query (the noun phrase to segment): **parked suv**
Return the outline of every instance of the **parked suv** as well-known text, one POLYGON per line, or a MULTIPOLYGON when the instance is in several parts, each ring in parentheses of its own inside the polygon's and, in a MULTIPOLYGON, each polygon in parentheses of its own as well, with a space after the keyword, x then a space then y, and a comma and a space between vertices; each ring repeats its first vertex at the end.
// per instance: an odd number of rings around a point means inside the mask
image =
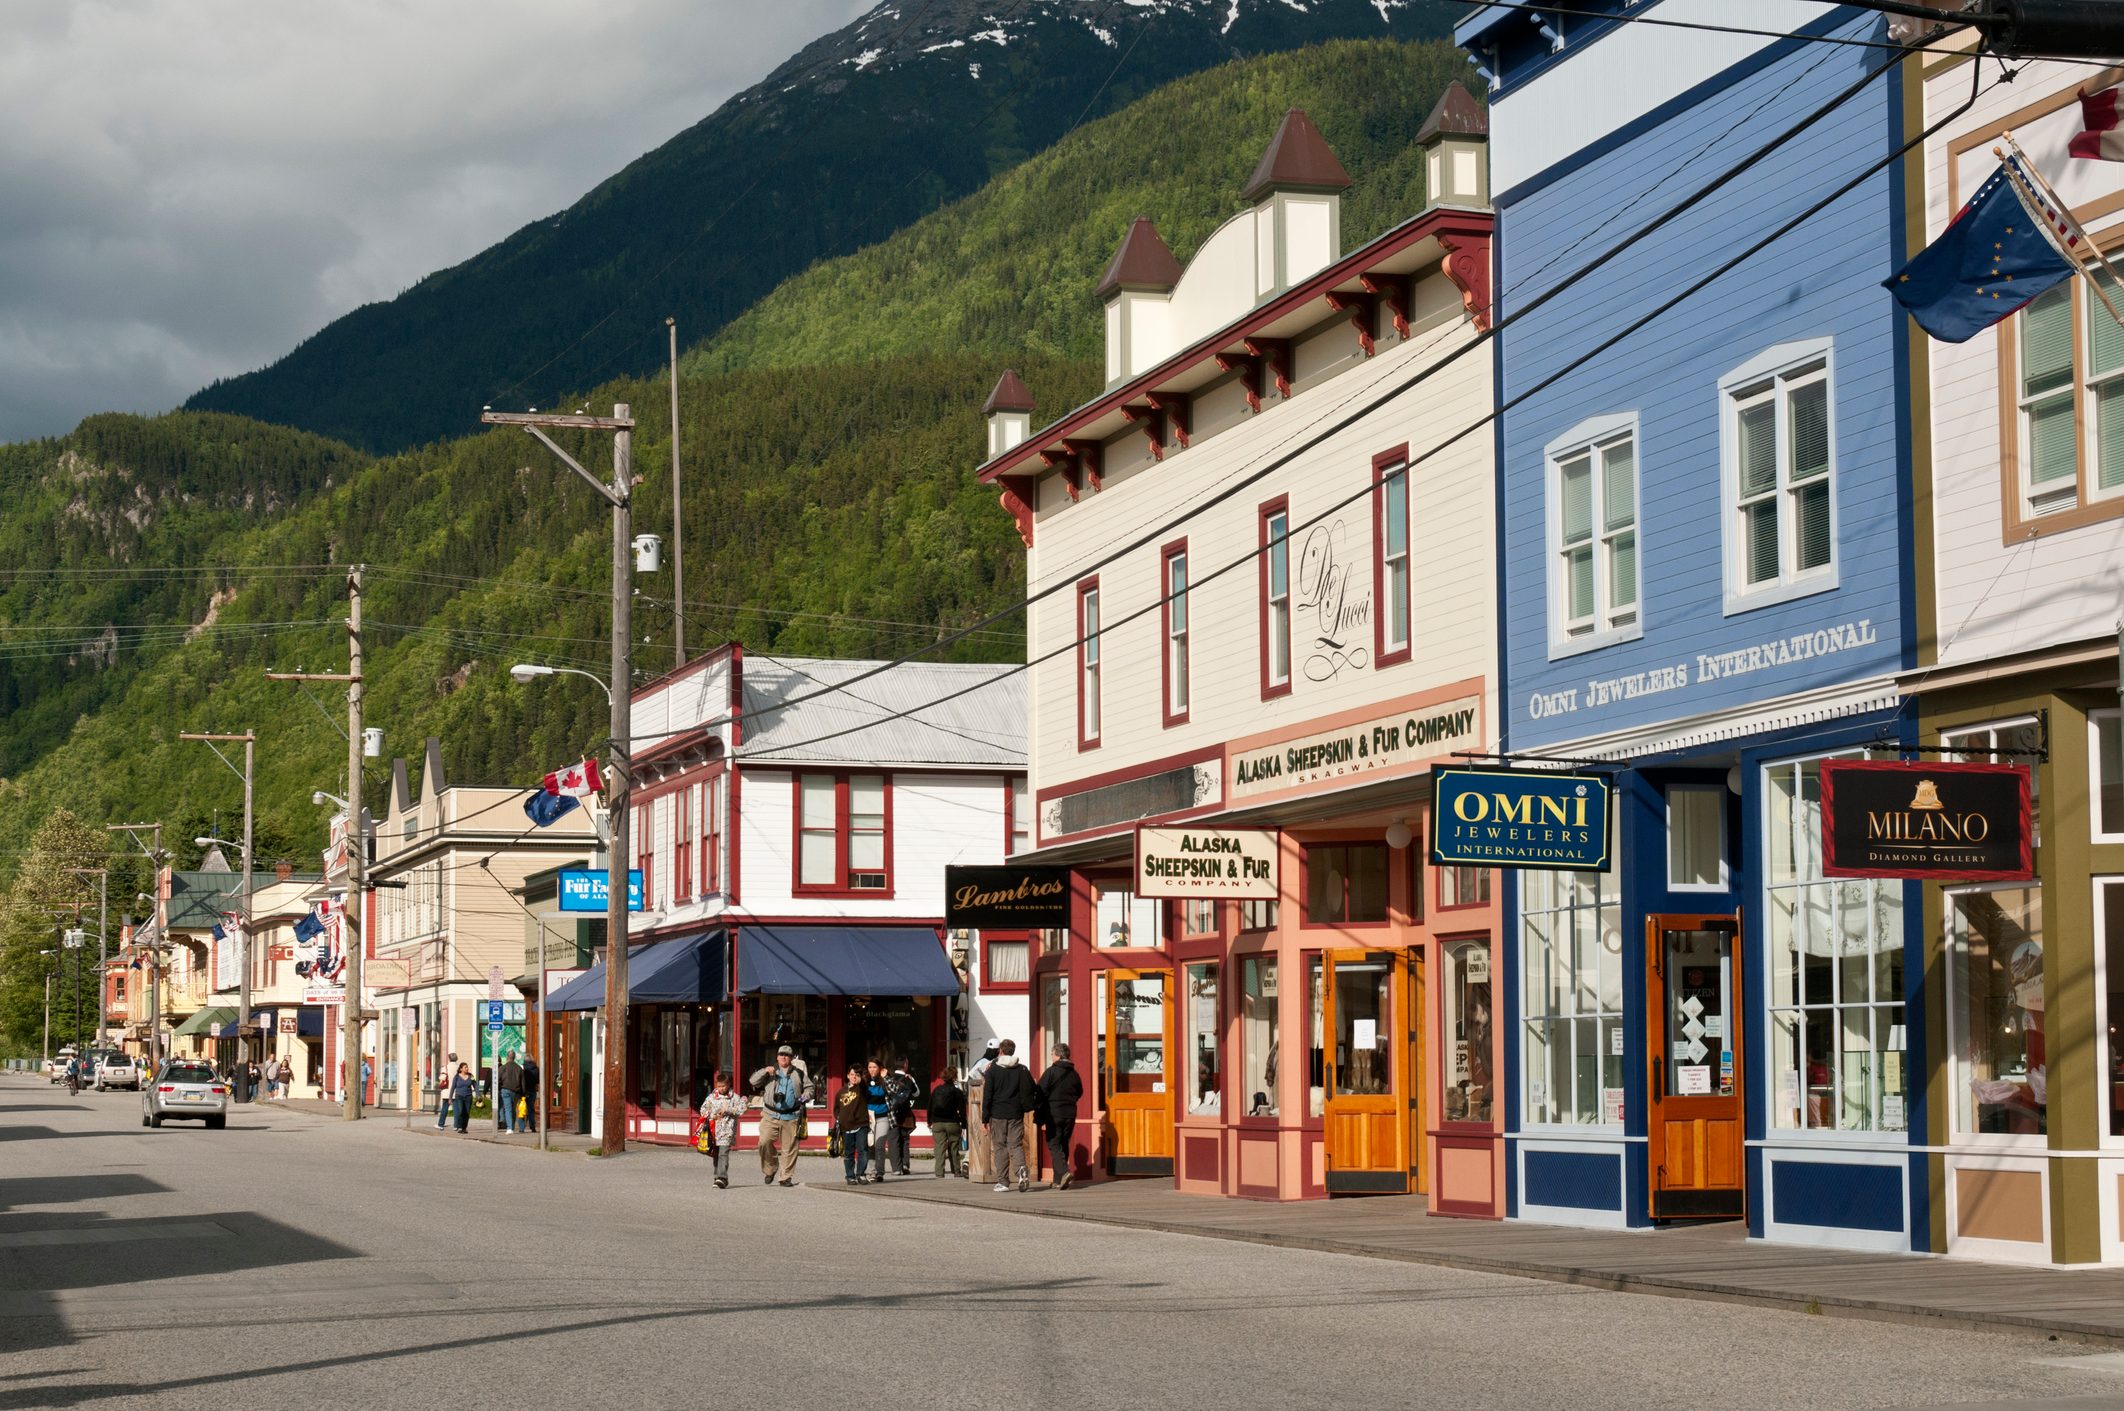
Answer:
POLYGON ((204 1063, 191 1060, 173 1060, 165 1063, 154 1080, 141 1084, 143 1126, 158 1128, 166 1120, 199 1120, 212 1129, 225 1127, 229 1087, 204 1063))
POLYGON ((94 1088, 98 1091, 106 1091, 117 1088, 125 1088, 137 1091, 141 1084, 141 1072, 136 1060, 130 1055, 122 1053, 107 1053, 101 1060, 96 1070, 94 1088))

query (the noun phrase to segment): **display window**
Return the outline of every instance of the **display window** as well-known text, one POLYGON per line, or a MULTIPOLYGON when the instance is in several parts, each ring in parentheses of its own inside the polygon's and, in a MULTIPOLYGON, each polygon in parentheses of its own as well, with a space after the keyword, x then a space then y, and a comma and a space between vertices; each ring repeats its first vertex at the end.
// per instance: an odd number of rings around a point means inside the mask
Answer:
POLYGON ((1954 1122, 1957 1135, 2037 1138, 2047 1133, 2047 1033, 2045 1021, 2042 907, 2039 887, 1999 887, 1950 892, 1947 898, 1947 974, 1954 1122))
POLYGON ((2096 878, 2096 920, 2099 931, 2096 950, 2097 999, 2096 1032, 2104 1037, 2097 1057, 2099 1065, 2100 1128, 2107 1144, 2124 1143, 2124 877, 2096 878))
POLYGON ((1382 843, 1310 844, 1305 847, 1306 908, 1305 924, 1310 927, 1344 926, 1386 923, 1388 916, 1388 847, 1382 843))
POLYGON ((773 1064, 777 1048, 785 1043, 792 1047, 795 1061, 813 1080, 822 1080, 828 1072, 827 1057, 829 1031, 827 1000, 821 996, 795 995, 769 995, 746 1001, 751 1005, 750 1048, 744 1059, 755 1067, 773 1064))
POLYGON ((1101 948, 1152 948, 1159 944, 1159 919, 1161 904, 1155 900, 1136 897, 1132 892, 1117 888, 1101 888, 1097 890, 1094 914, 1094 943, 1101 948))
POLYGON ((1523 1098, 1526 1123, 1586 1126, 1619 1126, 1623 1120, 1624 1057, 1619 889, 1615 874, 1529 871, 1521 874, 1521 942, 1523 958, 1523 1098))
MULTIPOLYGON (((932 1060, 933 1006, 905 996, 853 996, 842 1000, 843 1067, 875 1060, 889 1070, 904 1061, 908 1072, 921 1083, 932 1060)), ((825 1071, 814 1066, 814 1075, 825 1071)))
POLYGON ((1188 1059, 1186 1109, 1190 1115, 1218 1115, 1221 1111, 1221 1070, 1219 1060, 1221 1020, 1219 1001, 1220 964, 1209 962, 1184 967, 1185 1049, 1188 1059))
POLYGON ((1441 948, 1444 962, 1442 997, 1446 1069, 1441 1118, 1446 1123, 1490 1124, 1495 1094, 1492 1022, 1491 945, 1487 937, 1446 942, 1441 948))
POLYGON ((1279 1114, 1278 1070, 1280 1026, 1279 1001, 1279 960, 1273 956, 1248 956, 1240 959, 1239 1038, 1241 1058, 1240 1091, 1244 1116, 1273 1118, 1279 1114))
POLYGON ((1048 975, 1041 978, 1039 1002, 1040 1025, 1043 1042, 1041 1057, 1042 1068, 1053 1061, 1053 1051, 1055 1044, 1069 1041, 1069 977, 1065 975, 1048 975))
POLYGON ((1775 763, 1764 767, 1767 863, 1765 894, 1769 975, 1767 1006, 1771 1038, 1771 1113, 1774 1126, 1785 1129, 1900 1132, 1907 1128, 1909 1083, 1904 1003, 1906 953, 1901 881, 1823 877, 1819 759, 1775 763))
POLYGON ((1308 1106, 1307 1115, 1315 1120, 1321 1118, 1325 1111, 1325 1020, 1323 960, 1317 953, 1305 957, 1307 1009, 1308 1106))

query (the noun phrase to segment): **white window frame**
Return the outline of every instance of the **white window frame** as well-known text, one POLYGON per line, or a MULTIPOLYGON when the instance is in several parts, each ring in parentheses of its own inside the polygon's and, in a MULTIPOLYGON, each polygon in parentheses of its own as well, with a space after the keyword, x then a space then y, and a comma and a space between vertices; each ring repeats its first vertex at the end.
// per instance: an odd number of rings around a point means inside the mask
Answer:
POLYGON ((2107 951, 2102 893, 2105 885, 2124 886, 2124 874, 2098 874, 2092 876, 2094 954, 2093 975, 2095 1005, 2094 1086, 2097 1108, 2095 1115, 2099 1147, 2124 1151, 2124 1135, 2112 1135, 2108 1097, 2112 1081, 2109 1071, 2110 1056, 2108 1038, 2113 1024, 2124 1021, 2124 1014, 2110 1014, 2107 951))
POLYGON ((1275 693, 1292 687, 1291 592, 1289 557, 1290 512, 1287 505, 1262 516, 1262 533, 1266 541, 1264 552, 1269 568, 1263 595, 1263 609, 1266 616, 1265 643, 1267 658, 1264 667, 1266 688, 1275 693), (1275 589, 1274 581, 1280 575, 1283 585, 1280 595, 1275 589))
MULTIPOLYGON (((2092 426, 2077 428, 2069 474, 2039 491, 2033 479, 2032 405, 2040 401, 2052 401, 2062 396, 2070 413, 2078 420, 2081 387, 2093 388, 2088 376, 2092 358, 2091 342, 2083 343, 2079 291, 2068 287, 2063 295, 2070 327, 2067 380, 2063 388, 2032 397, 2027 393, 2026 308, 2012 315, 2015 365, 2012 390, 2018 454, 2018 488, 2022 515, 2032 520, 2076 507, 2083 502, 2083 468, 2088 462, 2093 445, 2081 443, 2077 434, 2083 430, 2092 437, 2092 426)), ((2085 477, 2091 492, 2093 477, 2085 477)))
POLYGON ((1642 637, 1645 608, 1645 536, 1642 514, 1643 449, 1637 411, 1587 418, 1544 447, 1545 561, 1547 567, 1549 659, 1556 660, 1642 637), (1591 630, 1572 631, 1569 613, 1570 578, 1563 568, 1562 465, 1580 454, 1590 454, 1595 481, 1591 491, 1594 520, 1594 613, 1591 630), (1632 446, 1632 530, 1636 537, 1636 588, 1634 605, 1624 614, 1608 609, 1608 538, 1602 514, 1605 498, 1601 451, 1626 439, 1632 446))
MULTIPOLYGON (((1606 873, 1517 874, 1519 913, 1511 943, 1518 948, 1519 1020, 1509 1042, 1518 1045, 1520 1079, 1518 1093, 1522 1132, 1536 1134, 1622 1133, 1624 1124, 1602 1121, 1598 1096, 1591 1114, 1577 1114, 1575 1091, 1567 1104, 1573 1115, 1556 1122, 1532 1118, 1535 1106, 1530 1097, 1530 1086, 1538 1078, 1527 1058, 1527 1032, 1535 1021, 1546 1024, 1551 1035, 1573 1024, 1592 1023, 1597 1037, 1594 1056, 1604 1076, 1606 1060, 1612 1056, 1610 1031, 1620 1031, 1628 1004, 1631 976, 1622 967, 1622 910, 1620 848, 1606 873), (1599 956, 1592 982, 1594 1008, 1580 1009, 1577 1002, 1584 986, 1576 982, 1576 952, 1571 952, 1572 975, 1565 981, 1562 1013, 1535 1013, 1527 1000, 1532 968, 1528 949, 1527 920, 1533 913, 1557 919, 1587 907, 1587 903, 1575 901, 1558 908, 1530 908, 1527 904, 1528 881, 1539 876, 1591 880, 1595 893, 1590 905, 1596 937, 1599 933, 1599 912, 1612 907, 1616 917, 1618 983, 1617 1006, 1613 1011, 1600 1008, 1599 956)), ((1623 1059, 1625 1089, 1630 1058, 1623 1059)), ((1546 1083, 1548 1070, 1537 1076, 1546 1083)))
MULTIPOLYGON (((1942 889, 1940 952, 1947 1033, 1945 1115, 1952 1143, 2005 1149, 2042 1150, 2049 1146, 2050 1132, 2029 1134, 1987 1133, 1965 1130, 1961 1122, 1959 1098, 1968 1080, 1965 1047, 1966 1006, 1956 978, 1955 941, 1956 902, 1960 897, 2000 891, 2036 891, 2040 908, 2043 889, 2040 877, 2031 881, 1977 884, 1942 889)), ((2051 916, 2043 915, 2046 949, 2050 943, 2051 916)))
POLYGON ((2105 832, 2102 827, 2101 797, 2103 789, 2100 732, 2102 723, 2115 723, 2119 729, 2124 729, 2124 713, 2116 708, 2091 710, 2087 716, 2089 776, 2089 818, 2090 840, 2095 843, 2124 843, 2124 830, 2105 832))
POLYGON ((1838 588, 1841 568, 1836 375, 1833 337, 1777 344, 1721 377, 1718 383, 1721 456, 1721 534, 1724 568, 1724 615, 1732 615, 1838 588), (1819 363, 1819 376, 1827 387, 1826 404, 1828 468, 1829 560, 1825 566, 1801 572, 1794 569, 1796 524, 1789 473, 1789 387, 1813 379, 1813 365, 1819 363), (1766 382, 1775 400, 1778 456, 1779 572, 1777 577, 1751 586, 1745 579, 1747 548, 1740 521, 1739 409, 1766 382))
POLYGON ((1378 478, 1376 492, 1379 496, 1380 530, 1380 636, 1384 654, 1408 652, 1413 644, 1413 534, 1409 502, 1410 472, 1406 459, 1394 463, 1378 478), (1390 551, 1394 531, 1398 529, 1401 541, 1399 553, 1390 551), (1397 514, 1392 506, 1395 493, 1390 487, 1397 486, 1401 504, 1397 514), (1396 611, 1400 614, 1399 636, 1394 635, 1396 611))
POLYGON ((1727 850, 1728 838, 1725 798, 1729 790, 1721 783, 1678 783, 1667 785, 1661 792, 1667 835, 1667 888, 1670 892, 1707 894, 1724 892, 1730 889, 1731 881, 1727 850), (1674 796, 1682 793, 1714 795, 1716 799, 1718 876, 1717 883, 1691 883, 1677 880, 1674 874, 1674 796))
POLYGON ((1165 621, 1165 648, 1167 656, 1164 678, 1165 700, 1162 707, 1165 717, 1187 717, 1191 706, 1191 645, 1189 607, 1189 552, 1184 542, 1176 551, 1162 556, 1164 579, 1163 590, 1168 599, 1165 621))

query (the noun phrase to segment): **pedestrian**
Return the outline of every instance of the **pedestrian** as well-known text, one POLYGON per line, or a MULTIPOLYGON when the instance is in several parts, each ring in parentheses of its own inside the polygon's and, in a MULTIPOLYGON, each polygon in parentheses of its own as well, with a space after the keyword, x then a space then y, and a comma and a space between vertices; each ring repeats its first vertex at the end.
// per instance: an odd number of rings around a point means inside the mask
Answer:
POLYGON ((997 1182, 992 1189, 1005 1193, 1014 1187, 1021 1193, 1031 1188, 1025 1149, 1025 1119, 1036 1112, 1040 1099, 1038 1088, 1017 1057, 1015 1041, 1006 1039, 1000 1044, 998 1055, 985 1077, 985 1112, 991 1137, 997 1182))
POLYGON ((371 1060, 364 1055, 360 1065, 361 1099, 364 1103, 371 1102, 370 1089, 372 1074, 372 1067, 371 1060))
POLYGON ((922 1093, 919 1083, 908 1071, 908 1059, 901 1057, 887 1080, 891 1089, 894 1124, 891 1141, 894 1170, 901 1176, 911 1176, 911 1139, 916 1125, 915 1106, 922 1093))
POLYGON ((712 1076, 711 1089, 700 1109, 701 1116, 706 1120, 714 1146, 714 1184, 718 1189, 727 1188, 730 1162, 737 1138, 739 1122, 746 1105, 744 1098, 732 1090, 731 1076, 727 1071, 719 1070, 712 1076))
POLYGON ((1084 1092, 1082 1080, 1072 1064, 1068 1043, 1057 1043, 1054 1048, 1054 1059, 1040 1079, 1038 1085, 1041 1097, 1041 1123, 1045 1130, 1054 1190, 1066 1189, 1073 1177, 1071 1146, 1079 1105, 1084 1092))
POLYGON ((467 1064, 459 1063, 450 1084, 450 1106, 455 1130, 460 1134, 467 1133, 471 1106, 476 1089, 476 1083, 467 1064))
MULTIPOLYGON (((523 1126, 526 1131, 536 1132, 540 1114, 540 1108, 543 1091, 541 1084, 542 1073, 535 1056, 527 1051, 523 1056, 521 1066, 522 1095, 525 1103, 523 1126)), ((729 1076, 726 1071, 720 1075, 728 1080, 729 1076)), ((743 1105, 740 1097, 739 1106, 743 1105)))
POLYGON ((805 1075, 794 1066, 794 1049, 785 1043, 778 1048, 774 1065, 755 1070, 747 1084, 762 1102, 759 1138, 759 1149, 764 1183, 792 1187, 804 1117, 811 1094, 805 1075))
POLYGON ((496 1108, 497 1127, 501 1132, 513 1134, 516 1130, 516 1106, 519 1095, 525 1089, 522 1069, 515 1054, 510 1053, 498 1074, 499 1093, 496 1108))
POLYGON ((862 1070, 852 1066, 847 1071, 844 1085, 836 1098, 833 1115, 833 1128, 840 1142, 846 1184, 859 1185, 865 1182, 870 1150, 871 1121, 865 1090, 865 1079, 862 1070))
POLYGON ((897 1123, 893 1113, 894 1085, 882 1062, 871 1058, 865 1067, 864 1090, 867 1110, 871 1121, 871 1150, 874 1164, 870 1180, 874 1183, 883 1183, 890 1159, 897 1123))
POLYGON ((277 1080, 280 1097, 284 1101, 292 1096, 293 1069, 288 1060, 284 1057, 279 1060, 277 1067, 277 1080))
POLYGON ((246 1085, 246 1101, 255 1101, 262 1081, 261 1068, 256 1060, 248 1060, 244 1066, 244 1074, 246 1085))
POLYGON ((966 1093, 954 1083, 955 1070, 947 1066, 941 1073, 937 1084, 928 1094, 927 1113, 933 1148, 934 1177, 940 1179, 948 1175, 956 1177, 965 1175, 960 1149, 960 1141, 966 1116, 966 1093))
POLYGON ((967 1178, 976 1184, 993 1180, 992 1147, 985 1111, 985 1094, 986 1078, 999 1052, 998 1041, 992 1038, 987 1043, 982 1056, 971 1069, 966 1087, 968 1109, 967 1178))
POLYGON ((451 1094, 454 1074, 458 1065, 458 1056, 454 1051, 447 1054, 447 1064, 437 1076, 437 1108, 436 1129, 443 1130, 448 1123, 452 1106, 451 1094))

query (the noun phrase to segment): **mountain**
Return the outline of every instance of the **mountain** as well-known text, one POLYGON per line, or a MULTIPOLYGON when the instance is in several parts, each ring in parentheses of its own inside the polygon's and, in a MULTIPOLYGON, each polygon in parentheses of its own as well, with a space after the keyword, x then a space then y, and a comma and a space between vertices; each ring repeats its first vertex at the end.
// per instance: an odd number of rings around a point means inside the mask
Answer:
POLYGON ((481 404, 545 406, 608 377, 652 370, 664 356, 667 313, 690 341, 715 333, 792 273, 878 242, 1042 151, 1073 129, 1182 76, 1232 60, 1344 37, 1422 38, 1446 33, 1455 8, 1445 0, 886 0, 853 24, 814 43, 694 127, 632 163, 563 212, 533 223, 469 261, 429 276, 393 300, 364 306, 326 326, 269 367, 214 383, 185 404, 311 430, 378 453, 465 433, 481 404))
MULTIPOLYGON (((0 450, 0 883, 61 808, 91 823, 163 819, 184 863, 190 837, 239 825, 240 786, 203 745, 176 740, 179 729, 256 730, 261 860, 301 860, 323 842, 312 789, 335 790, 346 759, 339 692, 266 681, 266 669, 338 670, 344 661, 344 564, 365 561, 368 722, 386 730, 386 753, 419 758, 422 737, 439 735, 451 779, 517 784, 592 747, 603 732, 604 696, 576 677, 515 686, 507 665, 529 659, 605 672, 610 530, 602 503, 524 434, 500 428, 377 458, 323 438, 225 415, 182 412, 159 418, 93 417, 70 435, 0 450)), ((790 277, 714 340, 688 352, 682 386, 689 644, 736 638, 753 651, 895 657, 1019 599, 1023 556, 1009 520, 970 474, 983 442, 979 408, 1001 365, 1018 366, 1048 413, 1083 400, 1100 386, 1092 283, 1133 215, 1154 214, 1183 259, 1238 205, 1237 190, 1287 107, 1307 108, 1356 180, 1344 199, 1346 245, 1367 240, 1422 205, 1422 180, 1408 141, 1460 61, 1447 44, 1366 40, 1307 47, 1196 72, 1098 121, 881 244, 790 277)), ((668 391, 656 376, 616 379, 554 404, 635 408, 638 529, 670 535, 668 391)), ((641 678, 671 665, 669 582, 645 578, 635 608, 641 678)), ((1008 621, 953 648, 957 660, 1023 660, 1020 625, 1008 621)), ((564 435, 562 445, 592 465, 606 444, 564 435)))

